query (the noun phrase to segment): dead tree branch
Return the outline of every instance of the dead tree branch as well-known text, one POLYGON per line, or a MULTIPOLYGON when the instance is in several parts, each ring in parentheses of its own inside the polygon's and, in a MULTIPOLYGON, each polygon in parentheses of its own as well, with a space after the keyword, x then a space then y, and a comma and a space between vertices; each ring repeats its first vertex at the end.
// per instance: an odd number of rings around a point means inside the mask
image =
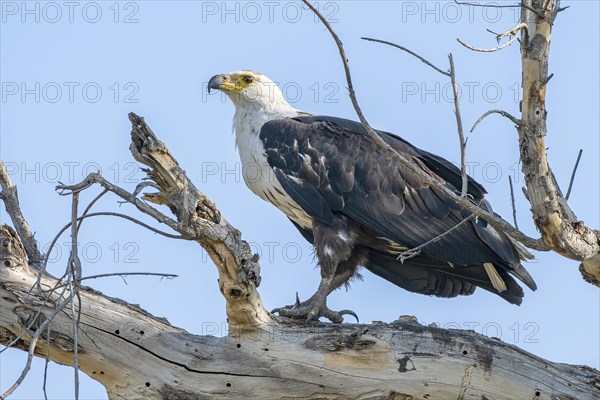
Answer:
POLYGON ((466 169, 466 141, 464 137, 462 120, 460 111, 460 107, 458 91, 458 86, 456 80, 456 72, 452 53, 448 55, 450 67, 450 76, 453 89, 453 94, 455 110, 455 114, 459 139, 461 167, 461 172, 462 184, 460 196, 464 199, 467 195, 468 189, 468 179, 466 169))
MULTIPOLYGON (((366 122, 358 105, 354 91, 350 90, 350 98, 365 129, 374 140, 393 154, 405 166, 427 183, 437 187, 466 209, 507 234, 517 241, 530 248, 542 251, 553 250, 568 258, 581 261, 580 269, 585 280, 600 287, 600 232, 587 227, 583 222, 578 221, 562 195, 548 163, 544 138, 547 132, 545 102, 546 87, 550 77, 548 73, 548 58, 551 28, 560 9, 560 0, 548 0, 543 4, 538 0, 522 0, 522 21, 525 25, 519 24, 509 32, 522 31, 521 49, 523 64, 523 88, 522 119, 518 120, 502 110, 493 110, 483 115, 474 127, 484 118, 491 113, 498 113, 510 119, 517 125, 523 171, 527 185, 527 196, 532 206, 533 218, 542 235, 542 239, 532 239, 502 219, 484 211, 466 198, 456 194, 441 182, 430 177, 417 166, 405 159, 388 146, 366 122)), ((334 38, 343 62, 347 80, 350 81, 350 72, 347 59, 341 42, 327 21, 307 0, 303 0, 320 19, 334 38)))
POLYGON ((512 181, 512 177, 510 175, 508 176, 510 191, 511 198, 512 212, 514 225, 518 230, 518 225, 516 208, 515 201, 514 190, 512 181))
POLYGON ((488 111, 481 116, 474 124, 470 131, 470 132, 474 132, 474 131, 479 124, 481 122, 487 117, 490 115, 495 113, 500 115, 508 119, 512 122, 517 126, 520 126, 522 123, 522 121, 513 116, 509 113, 503 110, 495 109, 488 111))
MULTIPOLYGON (((138 307, 106 296, 90 288, 69 285, 43 273, 37 286, 38 271, 28 268, 25 253, 13 231, 5 226, 0 232, 0 343, 8 344, 65 365, 74 365, 74 354, 77 350, 79 369, 105 386, 110 399, 214 398, 219 399, 248 397, 269 399, 291 394, 310 399, 333 397, 352 399, 379 398, 428 398, 432 400, 470 396, 503 399, 535 397, 546 400, 563 397, 590 400, 600 396, 600 373, 590 368, 551 363, 507 344, 470 332, 448 331, 403 320, 390 325, 322 324, 293 325, 278 321, 264 310, 256 289, 260 280, 257 261, 237 230, 228 224, 211 201, 188 180, 176 161, 139 116, 132 115, 132 154, 149 167, 146 171, 156 184, 157 192, 143 196, 167 207, 179 218, 175 222, 122 189, 110 186, 96 175, 89 176, 83 183, 63 190, 82 191, 96 182, 171 226, 195 240, 208 250, 219 271, 219 285, 227 303, 229 334, 226 338, 193 335, 170 325, 163 319, 154 317, 138 307), (79 315, 76 341, 72 327, 74 315, 79 315), (79 289, 80 301, 74 302, 70 290, 79 289), (68 305, 75 307, 72 313, 59 312, 68 305)), ((87 213, 71 222, 72 226, 98 213, 87 213)))
POLYGON ((511 29, 503 33, 494 33, 498 42, 503 38, 510 36, 511 38, 506 42, 494 48, 487 48, 489 49, 479 48, 475 47, 466 43, 460 39, 456 39, 460 44, 469 49, 478 52, 496 52, 505 48, 511 45, 517 38, 517 33, 523 29, 527 30, 527 26, 525 23, 521 22, 511 29))
POLYGON ((4 203, 5 207, 18 234, 22 241, 25 250, 32 267, 37 269, 41 269, 41 264, 44 259, 39 250, 33 233, 27 221, 22 213, 19 205, 17 189, 12 183, 9 175, 4 163, 0 161, 0 177, 1 199, 4 203))
MULTIPOLYGON (((148 167, 146 172, 154 184, 143 186, 156 188, 158 192, 144 194, 142 199, 160 205, 168 205, 178 220, 174 220, 127 191, 110 183, 98 174, 90 174, 84 181, 75 185, 58 187, 62 194, 76 193, 86 189, 96 183, 135 206, 142 212, 167 225, 172 229, 181 234, 181 238, 198 241, 207 251, 211 258, 219 268, 219 279, 221 291, 227 300, 227 315, 232 332, 264 329, 265 326, 277 324, 275 318, 265 310, 256 289, 260 282, 258 258, 251 252, 248 244, 241 239, 240 232, 229 224, 221 215, 212 201, 199 191, 188 178, 163 143, 159 141, 141 117, 131 113, 129 117, 132 124, 132 142, 130 149, 135 159, 148 167)), ((86 217, 99 214, 90 212, 86 217)))
POLYGON ((574 181, 576 174, 581 158, 584 149, 580 149, 573 169, 569 183, 567 192, 564 199, 568 200, 570 196, 574 181))
POLYGON ((522 83, 523 92, 521 125, 517 127, 522 167, 534 221, 544 240, 554 251, 568 258, 581 261, 580 269, 586 279, 600 287, 600 233, 579 221, 563 196, 550 167, 545 141, 548 130, 547 126, 546 93, 548 78, 548 59, 550 48, 550 38, 555 17, 560 7, 560 1, 556 0, 541 1, 537 0, 523 0, 522 21, 527 24, 527 33, 522 33, 521 49, 523 74, 522 83), (536 12, 529 11, 533 8, 536 12))
POLYGON ((388 41, 377 39, 365 37, 361 37, 361 39, 368 41, 385 44, 399 49, 415 57, 433 69, 441 74, 450 77, 450 73, 439 68, 423 57, 416 53, 402 46, 388 41))
MULTIPOLYGON (((532 238, 515 228, 509 223, 503 219, 495 215, 484 210, 473 203, 468 196, 462 196, 451 189, 441 179, 435 179, 424 171, 417 165, 411 162, 399 154, 380 137, 370 126, 365 119, 359 106, 353 88, 349 93, 352 103, 363 126, 373 140, 392 154, 401 162, 403 166, 416 174, 423 182, 434 186, 442 191, 460 205, 472 213, 476 216, 485 220, 496 228, 501 230, 517 241, 530 248, 540 251, 546 251, 550 249, 543 240, 532 238)), ((320 19, 327 28, 336 42, 344 67, 349 88, 351 87, 351 78, 348 63, 342 43, 327 21, 307 0, 303 0, 309 7, 320 19)))

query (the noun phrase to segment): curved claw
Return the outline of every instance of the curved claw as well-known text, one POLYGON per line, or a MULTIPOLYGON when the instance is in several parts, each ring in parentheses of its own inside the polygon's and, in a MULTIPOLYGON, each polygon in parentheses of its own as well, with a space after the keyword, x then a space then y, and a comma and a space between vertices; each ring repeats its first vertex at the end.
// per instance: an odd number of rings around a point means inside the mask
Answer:
POLYGON ((314 321, 319 319, 320 315, 319 317, 318 312, 312 310, 307 314, 306 318, 306 322, 314 321))
POLYGON ((279 313, 283 308, 286 308, 284 307, 277 307, 279 308, 275 308, 270 311, 271 314, 279 313))
POLYGON ((281 310, 288 309, 296 309, 300 307, 302 305, 299 299, 298 292, 296 292, 296 297, 294 305, 291 305, 275 308, 272 310, 271 309, 271 314, 279 313, 281 310))
POLYGON ((339 316, 342 317, 345 315, 349 315, 355 318, 357 323, 359 323, 360 322, 358 317, 356 313, 351 310, 349 310, 345 309, 338 312, 339 316))

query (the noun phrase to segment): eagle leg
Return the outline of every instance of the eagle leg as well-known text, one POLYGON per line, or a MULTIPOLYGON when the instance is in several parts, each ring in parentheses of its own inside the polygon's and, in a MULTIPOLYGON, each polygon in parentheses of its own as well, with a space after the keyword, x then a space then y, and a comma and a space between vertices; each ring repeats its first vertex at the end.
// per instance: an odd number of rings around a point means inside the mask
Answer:
POLYGON ((297 319, 305 319, 307 322, 317 320, 321 317, 325 317, 334 323, 342 323, 344 315, 352 315, 359 323, 359 319, 355 312, 348 310, 334 311, 328 308, 326 304, 327 296, 330 291, 330 283, 322 281, 317 292, 306 301, 300 303, 298 299, 296 300, 296 304, 275 309, 270 312, 277 313, 283 317, 297 319))
POLYGON ((342 323, 344 315, 351 315, 359 321, 356 315, 352 310, 332 311, 327 306, 327 296, 333 291, 347 282, 354 276, 359 265, 364 265, 367 261, 367 253, 366 249, 354 246, 356 234, 354 223, 345 216, 337 215, 333 224, 326 224, 314 219, 313 226, 314 244, 321 271, 321 281, 315 294, 302 304, 297 301, 295 305, 276 309, 272 311, 284 317, 299 319, 314 320, 324 317, 335 323, 342 323))

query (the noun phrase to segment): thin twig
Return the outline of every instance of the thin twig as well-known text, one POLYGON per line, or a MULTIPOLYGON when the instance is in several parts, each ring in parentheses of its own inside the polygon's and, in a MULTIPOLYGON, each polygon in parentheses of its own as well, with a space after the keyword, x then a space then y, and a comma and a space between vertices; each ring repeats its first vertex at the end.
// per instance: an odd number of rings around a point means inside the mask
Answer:
POLYGON ((522 126, 522 121, 509 113, 503 110, 497 109, 492 109, 483 114, 475 123, 471 129, 470 132, 472 133, 483 119, 492 114, 499 114, 504 117, 510 120, 518 127, 522 126))
POLYGON ((511 201, 512 207, 512 211, 514 226, 518 229, 519 229, 517 219, 517 215, 515 201, 514 190, 511 176, 509 173, 508 177, 510 189, 511 201))
POLYGON ((65 306, 69 304, 70 301, 68 297, 60 303, 55 309, 46 319, 36 330, 31 340, 28 352, 28 356, 26 364, 21 373, 13 385, 0 396, 0 400, 4 400, 18 388, 25 378, 30 370, 37 342, 43 331, 54 318, 57 314, 63 310, 65 306))
MULTIPOLYGON (((43 308, 47 305, 51 295, 59 286, 59 282, 62 280, 58 280, 54 287, 50 290, 48 295, 44 301, 39 307, 37 312, 31 320, 31 321, 21 333, 9 343, 5 345, 3 349, 0 349, 0 354, 7 350, 22 339, 25 335, 33 326, 39 317, 42 313, 43 308)), ((64 290, 59 296, 61 299, 64 293, 64 290)), ((59 287, 65 286, 64 284, 59 287)))
POLYGON ((580 149, 572 172, 567 192, 565 198, 567 200, 569 199, 573 185, 576 174, 580 160, 582 155, 583 149, 580 149))
MULTIPOLYGON (((144 272, 117 272, 115 273, 106 273, 82 277, 79 281, 109 277, 114 277, 119 276, 117 277, 132 276, 158 276, 162 278, 172 279, 180 276, 173 274, 162 273, 144 272)), ((54 289, 69 285, 68 282, 54 287, 54 289)))
POLYGON ((368 41, 380 43, 388 45, 397 48, 410 54, 417 58, 421 61, 435 70, 440 73, 446 76, 450 76, 450 73, 441 69, 437 67, 426 59, 418 54, 402 46, 388 41, 377 39, 365 37, 361 37, 361 39, 368 41))
POLYGON ((465 2, 459 2, 458 0, 454 0, 456 4, 461 5, 466 5, 478 7, 491 8, 523 8, 527 9, 532 12, 536 15, 541 18, 543 18, 543 15, 541 14, 536 10, 529 6, 525 4, 502 5, 492 4, 485 4, 465 2))
POLYGON ((457 121, 457 127, 460 145, 461 161, 461 175, 462 179, 461 196, 463 198, 467 195, 468 187, 468 179, 466 169, 466 142, 464 138, 463 128, 458 95, 458 88, 456 80, 454 63, 452 53, 448 55, 450 66, 450 76, 453 89, 456 123, 457 121))
MULTIPOLYGON (((192 237, 187 237, 176 235, 161 231, 147 224, 128 215, 118 213, 114 212, 94 212, 77 218, 77 222, 91 217, 102 216, 112 216, 122 218, 128 220, 137 224, 156 233, 172 239, 193 240, 196 238, 192 237)), ((57 235, 57 237, 72 225, 68 222, 61 230, 57 235)))
POLYGON ((306 4, 321 21, 325 26, 333 38, 338 48, 339 53, 342 60, 346 76, 349 94, 354 108, 361 123, 370 136, 377 142, 387 146, 387 145, 379 136, 372 127, 368 124, 356 99, 355 93, 352 82, 348 61, 343 45, 339 37, 326 19, 308 0, 302 0, 304 4, 306 4))
POLYGON ((49 324, 47 328, 46 341, 47 339, 47 349, 46 353, 44 366, 43 385, 42 387, 44 396, 44 400, 48 400, 47 391, 47 387, 48 367, 49 363, 50 347, 50 338, 51 330, 50 328, 51 324, 49 324))
POLYGON ((82 278, 81 280, 97 279, 100 278, 116 276, 157 276, 166 278, 170 279, 179 277, 178 275, 172 274, 163 273, 143 272, 120 272, 116 273, 107 273, 88 276, 82 278))
POLYGON ((71 247, 69 260, 67 268, 68 270, 68 279, 70 302, 72 325, 73 323, 74 363, 73 367, 74 373, 74 384, 75 400, 79 400, 79 370, 78 347, 78 335, 81 307, 81 299, 79 295, 79 280, 82 275, 82 268, 81 261, 78 254, 78 214, 79 196, 80 192, 73 192, 72 197, 71 220, 71 247), (78 313, 75 313, 75 296, 76 294, 79 302, 78 313))
POLYGON ((351 88, 351 78, 348 63, 342 43, 327 21, 307 0, 302 0, 319 18, 326 27, 336 42, 344 67, 346 75, 346 79, 349 84, 349 95, 356 112, 363 126, 371 138, 384 149, 388 151, 406 168, 417 175, 422 182, 434 186, 441 191, 458 204, 477 216, 484 219, 486 221, 528 247, 534 249, 541 251, 547 251, 551 248, 541 239, 535 239, 528 236, 515 228, 508 222, 483 209, 472 203, 468 196, 462 197, 446 186, 445 182, 434 176, 428 174, 417 165, 404 157, 387 144, 368 124, 364 118, 359 106, 354 92, 351 88))
MULTIPOLYGON (((84 210, 81 216, 85 216, 91 209, 97 201, 107 193, 110 191, 107 189, 105 189, 100 193, 93 199, 92 200, 84 210)), ((78 232, 80 228, 83 221, 82 219, 78 224, 77 228, 78 232)))
POLYGON ((524 30, 527 35, 529 33, 528 28, 526 23, 524 22, 520 22, 517 24, 512 28, 508 30, 503 33, 495 35, 497 36, 497 41, 505 37, 511 36, 516 36, 517 34, 520 30, 524 30))
POLYGON ((493 48, 481 48, 475 47, 466 43, 459 38, 456 39, 460 44, 469 49, 473 51, 480 52, 485 52, 487 53, 492 52, 496 52, 505 48, 509 46, 516 40, 517 40, 517 36, 513 36, 510 40, 503 44, 493 48))
MULTIPOLYGON (((181 232, 182 227, 178 222, 166 216, 155 208, 142 201, 127 191, 109 182, 98 173, 91 173, 81 182, 74 185, 58 185, 56 188, 60 195, 67 195, 75 191, 81 191, 86 189, 95 183, 99 184, 106 189, 120 197, 127 202, 132 204, 142 212, 152 217, 161 223, 165 224, 175 231, 191 237, 195 235, 190 228, 189 232, 181 232)), ((174 238, 181 238, 178 236, 174 236, 174 238)))
POLYGON ((465 47, 471 50, 479 52, 495 52, 503 49, 507 47, 513 43, 517 38, 517 33, 521 30, 525 30, 527 33, 527 26, 524 22, 520 22, 512 28, 503 33, 495 33, 488 29, 488 31, 496 35, 496 37, 498 44, 503 37, 511 36, 511 39, 505 43, 494 48, 478 48, 468 44, 459 39, 456 40, 465 47))
POLYGON ((81 306, 81 300, 78 291, 79 289, 77 279, 73 275, 69 281, 70 298, 71 316, 73 324, 73 343, 74 363, 73 367, 74 371, 74 386, 75 400, 79 400, 79 370, 78 347, 78 335, 81 306), (79 301, 79 305, 77 308, 77 316, 76 314, 74 297, 76 293, 79 301))
POLYGON ((418 256, 423 248, 439 240, 444 237, 475 217, 476 215, 472 214, 462 220, 454 226, 441 234, 426 242, 418 246, 400 253, 396 259, 402 263, 406 260, 418 256))
MULTIPOLYGON (((194 240, 194 237, 187 237, 171 234, 157 229, 141 221, 127 215, 114 212, 97 212, 93 213, 88 213, 75 219, 80 222, 86 218, 98 216, 113 216, 125 219, 135 223, 153 232, 172 239, 190 240, 194 240)), ((49 257, 57 241, 60 237, 68 228, 72 226, 71 222, 63 226, 55 236, 51 242, 46 254, 46 256, 42 265, 35 284, 32 286, 31 290, 35 287, 40 288, 40 284, 43 274, 46 270, 49 257)), ((59 280, 63 279, 67 275, 63 275, 59 280)))
POLYGON ((547 85, 550 80, 554 77, 554 73, 551 73, 551 74, 547 76, 547 77, 542 84, 543 86, 547 85))
POLYGON ((78 219, 78 212, 79 192, 73 192, 72 199, 71 222, 71 253, 69 258, 68 267, 70 270, 72 275, 72 279, 75 281, 80 278, 82 274, 81 267, 81 262, 78 255, 78 245, 77 241, 78 231, 77 223, 78 219))

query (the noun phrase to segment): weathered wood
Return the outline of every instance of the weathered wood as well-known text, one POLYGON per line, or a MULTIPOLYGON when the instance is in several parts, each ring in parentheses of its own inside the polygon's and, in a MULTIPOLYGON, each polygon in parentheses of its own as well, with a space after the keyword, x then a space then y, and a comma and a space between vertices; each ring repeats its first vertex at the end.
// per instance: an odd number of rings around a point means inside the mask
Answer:
MULTIPOLYGON (((154 317, 140 308, 106 296, 90 288, 82 287, 78 345, 80 370, 106 387, 110 399, 237 399, 241 398, 332 399, 572 399, 584 400, 600 398, 600 372, 587 367, 552 363, 532 355, 514 346, 472 332, 423 326, 409 319, 390 324, 374 325, 342 324, 274 325, 264 330, 239 331, 225 338, 193 335, 171 325, 164 319, 154 317)), ((27 268, 18 243, 7 235, 8 228, 3 226, 0 241, 11 243, 0 257, 0 343, 5 344, 25 332, 16 347, 26 349, 35 330, 26 328, 42 306, 40 321, 51 312, 58 296, 51 294, 45 307, 46 295, 33 287, 37 278, 35 270, 27 268)), ((71 313, 59 313, 52 323, 50 337, 44 332, 36 348, 36 355, 43 357, 48 353, 51 360, 64 365, 73 365, 73 341, 71 313)), ((55 287, 57 280, 45 274, 41 282, 43 288, 55 287)))
MULTIPOLYGON (((225 399, 229 398, 378 399, 600 399, 600 373, 590 367, 552 363, 503 342, 471 332, 423 326, 406 318, 390 324, 365 325, 353 324, 336 325, 316 323, 298 325, 277 319, 264 309, 257 288, 260 282, 258 260, 239 232, 223 218, 214 204, 192 184, 168 150, 137 115, 131 114, 133 157, 150 168, 146 171, 158 192, 144 194, 144 200, 168 206, 176 217, 176 221, 125 191, 93 173, 79 185, 63 189, 79 191, 96 182, 190 240, 194 240, 204 247, 219 270, 219 286, 226 300, 229 332, 226 338, 193 335, 124 301, 106 296, 90 288, 81 287, 76 308, 81 311, 78 326, 78 361, 81 370, 105 386, 110 399, 225 399)), ((585 278, 600 286, 600 248, 598 232, 577 221, 562 195, 549 166, 544 141, 546 126, 545 94, 548 78, 548 57, 551 27, 557 12, 556 0, 523 0, 527 29, 522 41, 523 65, 523 114, 518 126, 522 161, 534 218, 545 242, 561 255, 582 261, 581 270, 585 278)), ((38 269, 28 267, 25 249, 33 265, 41 263, 29 228, 20 212, 15 188, 6 180, 1 195, 26 247, 21 246, 16 233, 6 226, 0 229, 0 343, 27 350, 37 329, 59 303, 59 291, 48 290, 65 283, 45 274, 37 287, 38 269)), ((35 346, 35 354, 71 366, 75 356, 72 314, 60 311, 35 346)))
POLYGON ((135 159, 151 168, 147 171, 149 178, 156 182, 159 193, 145 194, 144 199, 161 204, 168 204, 177 218, 181 228, 175 228, 183 234, 192 232, 199 244, 205 249, 212 260, 218 266, 219 278, 219 289, 226 299, 228 323, 232 332, 251 330, 260 330, 277 324, 277 320, 263 307, 261 299, 256 289, 260 283, 260 267, 258 263, 258 256, 251 252, 248 243, 241 239, 241 233, 227 222, 210 199, 195 187, 162 142, 160 142, 142 118, 132 113, 129 116, 132 123, 132 144, 130 148, 135 159))
POLYGON ((574 213, 568 205, 555 179, 548 161, 545 140, 547 132, 547 111, 545 105, 546 92, 549 80, 548 63, 552 27, 560 6, 560 0, 521 0, 528 8, 522 8, 522 21, 527 23, 527 29, 522 31, 521 44, 523 97, 521 107, 522 121, 517 128, 519 133, 519 145, 523 171, 533 218, 545 242, 555 251, 565 257, 581 261, 580 271, 586 280, 600 287, 600 233, 586 226, 582 221, 578 221, 574 213), (529 10, 537 10, 537 14, 529 10))

